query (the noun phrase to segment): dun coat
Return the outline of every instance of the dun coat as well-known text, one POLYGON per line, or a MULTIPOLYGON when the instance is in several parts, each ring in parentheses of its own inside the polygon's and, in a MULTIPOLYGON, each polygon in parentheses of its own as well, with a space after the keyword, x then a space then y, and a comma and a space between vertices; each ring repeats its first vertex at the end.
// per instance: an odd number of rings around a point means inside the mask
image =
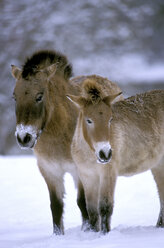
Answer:
POLYGON ((145 171, 150 169, 156 182, 159 194, 161 207, 159 217, 157 222, 157 226, 164 227, 164 90, 157 90, 137 95, 115 103, 113 102, 118 98, 119 94, 110 94, 106 96, 102 88, 93 80, 86 80, 83 84, 84 96, 78 96, 70 95, 67 97, 79 107, 79 115, 75 132, 72 144, 72 156, 76 164, 79 176, 83 185, 85 193, 88 213, 89 215, 89 228, 95 231, 102 231, 104 234, 110 230, 110 223, 113 210, 114 200, 114 192, 117 176, 131 176, 145 171))

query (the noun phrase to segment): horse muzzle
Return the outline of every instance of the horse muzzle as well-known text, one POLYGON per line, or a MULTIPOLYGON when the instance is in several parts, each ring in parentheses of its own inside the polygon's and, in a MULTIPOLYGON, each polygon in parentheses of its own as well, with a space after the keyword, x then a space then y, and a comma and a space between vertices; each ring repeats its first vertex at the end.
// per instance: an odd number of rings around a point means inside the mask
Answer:
POLYGON ((18 125, 17 125, 15 134, 17 141, 19 145, 22 149, 34 148, 35 145, 37 141, 39 135, 37 134, 39 133, 41 133, 37 131, 36 127, 31 125, 26 125, 20 124, 18 125))
POLYGON ((107 154, 103 152, 105 151, 101 150, 99 153, 98 159, 98 163, 105 164, 109 163, 112 157, 112 151, 111 148, 107 154))
POLYGON ((97 162, 102 164, 106 164, 109 163, 112 157, 112 150, 110 145, 109 142, 99 142, 96 147, 97 148, 96 150, 97 162))

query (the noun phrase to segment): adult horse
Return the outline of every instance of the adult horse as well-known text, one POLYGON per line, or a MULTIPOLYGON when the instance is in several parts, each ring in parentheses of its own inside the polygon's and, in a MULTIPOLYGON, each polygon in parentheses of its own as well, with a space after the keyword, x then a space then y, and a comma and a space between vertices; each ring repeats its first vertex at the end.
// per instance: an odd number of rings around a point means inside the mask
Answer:
MULTIPOLYGON (((71 173, 78 188, 78 193, 77 202, 82 214, 83 226, 87 223, 88 218, 83 187, 78 177, 76 168, 72 160, 71 151, 71 143, 76 123, 77 115, 76 109, 66 98, 66 93, 70 92, 77 95, 80 91, 80 84, 86 77, 79 77, 69 80, 72 74, 72 68, 65 56, 55 51, 39 51, 27 59, 22 69, 12 65, 12 75, 16 80, 16 84, 13 95, 16 102, 16 117, 17 121, 16 126, 16 137, 19 145, 23 148, 32 148, 36 156, 39 169, 46 182, 49 191, 53 223, 53 230, 55 234, 64 234, 63 219, 63 202, 64 188, 63 177, 66 171, 67 172, 71 173)), ((106 79, 93 75, 88 78, 94 78, 98 83, 105 82, 111 90, 111 93, 120 90, 115 84, 106 79)))
POLYGON ((157 226, 164 227, 164 90, 158 90, 149 92, 131 97, 119 102, 113 103, 120 94, 110 95, 106 96, 101 86, 97 84, 94 80, 86 80, 83 85, 83 90, 86 96, 76 96, 70 95, 67 97, 79 107, 79 115, 75 132, 72 144, 72 155, 77 167, 79 176, 84 187, 89 218, 90 228, 95 231, 101 231, 104 233, 110 231, 110 222, 113 209, 114 199, 114 192, 117 176, 131 176, 145 171, 150 169, 151 170, 157 185, 160 198, 161 207, 159 217, 157 222, 157 226))

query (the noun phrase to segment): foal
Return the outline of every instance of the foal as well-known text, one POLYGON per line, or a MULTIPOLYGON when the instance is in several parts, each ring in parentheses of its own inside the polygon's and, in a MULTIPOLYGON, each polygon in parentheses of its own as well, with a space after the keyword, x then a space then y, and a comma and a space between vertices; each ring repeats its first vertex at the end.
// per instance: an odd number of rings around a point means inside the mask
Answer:
POLYGON ((86 80, 83 85, 83 89, 85 96, 76 96, 70 95, 67 97, 79 107, 79 116, 72 144, 72 156, 76 164, 80 178, 84 187, 89 217, 89 228, 95 231, 102 231, 104 234, 110 230, 110 221, 113 209, 113 199, 116 180, 118 176, 131 176, 145 171, 151 169, 158 188, 160 199, 161 208, 157 226, 164 227, 164 90, 158 90, 137 95, 118 102, 114 103, 119 94, 105 96, 101 86, 96 84, 93 80, 86 80))
MULTIPOLYGON (((64 188, 63 177, 66 172, 69 172, 73 177, 78 189, 78 197, 77 202, 82 214, 83 224, 84 226, 88 219, 85 201, 84 192, 82 185, 77 174, 77 171, 72 159, 71 152, 71 144, 77 118, 77 112, 75 107, 65 97, 67 92, 70 92, 74 94, 80 94, 80 86, 82 82, 86 77, 78 77, 70 80, 72 73, 72 68, 65 56, 55 51, 41 51, 32 55, 25 63, 22 69, 12 65, 12 74, 16 81, 16 85, 14 91, 14 98, 16 102, 16 117, 17 121, 16 126, 16 136, 18 144, 23 148, 32 148, 36 156, 39 169, 46 182, 49 191, 53 223, 53 229, 55 234, 64 234, 63 219, 63 206, 64 188)), ((115 84, 104 78, 92 75, 87 77, 93 79, 99 84, 104 83, 109 88, 111 93, 120 91, 119 87, 115 84)))

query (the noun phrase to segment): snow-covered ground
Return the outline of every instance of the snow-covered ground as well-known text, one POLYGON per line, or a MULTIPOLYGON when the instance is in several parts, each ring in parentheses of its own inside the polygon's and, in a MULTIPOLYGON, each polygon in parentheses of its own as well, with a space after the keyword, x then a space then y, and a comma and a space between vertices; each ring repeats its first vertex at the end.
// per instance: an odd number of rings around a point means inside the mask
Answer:
POLYGON ((155 228, 155 224, 157 220, 159 209, 159 205, 156 186, 155 185, 151 173, 147 172, 130 178, 119 178, 116 189, 114 213, 112 219, 112 231, 108 234, 104 236, 97 233, 90 232, 86 233, 80 230, 81 221, 80 214, 76 204, 76 193, 72 179, 68 173, 65 177, 66 192, 65 201, 65 215, 64 219, 65 227, 65 236, 58 236, 52 235, 52 224, 49 206, 49 199, 46 185, 37 168, 35 157, 0 157, 0 248, 7 248, 19 247, 26 248, 47 248, 51 247, 64 248, 86 248, 90 247, 99 248, 103 247, 106 248, 143 248, 147 247, 152 248, 164 248, 164 230, 160 228, 155 228))

